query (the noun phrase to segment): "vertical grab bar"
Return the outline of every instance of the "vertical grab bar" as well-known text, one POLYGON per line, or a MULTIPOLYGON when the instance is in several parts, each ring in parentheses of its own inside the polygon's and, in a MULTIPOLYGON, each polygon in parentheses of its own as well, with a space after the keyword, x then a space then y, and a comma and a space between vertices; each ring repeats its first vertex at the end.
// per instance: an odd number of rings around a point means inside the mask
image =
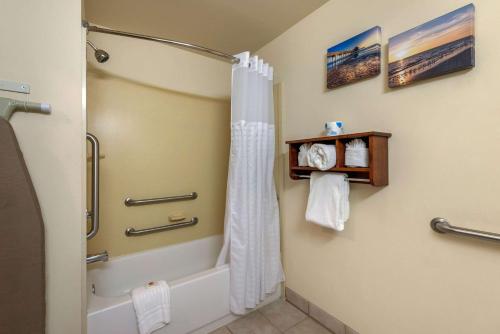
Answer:
POLYGON ((91 207, 90 211, 87 211, 87 219, 91 219, 91 228, 89 232, 87 232, 87 239, 89 240, 93 238, 97 233, 99 229, 99 154, 100 156, 99 147, 99 140, 93 135, 87 132, 86 138, 91 144, 91 153, 92 151, 91 162, 92 166, 91 171, 91 182, 92 186, 91 195, 91 207))

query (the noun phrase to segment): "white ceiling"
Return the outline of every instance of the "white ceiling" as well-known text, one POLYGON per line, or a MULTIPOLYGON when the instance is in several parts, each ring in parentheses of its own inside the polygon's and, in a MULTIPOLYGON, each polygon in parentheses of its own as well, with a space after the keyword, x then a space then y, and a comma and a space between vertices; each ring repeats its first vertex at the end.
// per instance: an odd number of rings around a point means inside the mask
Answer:
POLYGON ((88 21, 100 25, 120 30, 163 37, 201 45, 231 54, 235 54, 246 50, 255 51, 278 36, 303 18, 329 0, 141 0, 85 0, 85 16, 88 21))

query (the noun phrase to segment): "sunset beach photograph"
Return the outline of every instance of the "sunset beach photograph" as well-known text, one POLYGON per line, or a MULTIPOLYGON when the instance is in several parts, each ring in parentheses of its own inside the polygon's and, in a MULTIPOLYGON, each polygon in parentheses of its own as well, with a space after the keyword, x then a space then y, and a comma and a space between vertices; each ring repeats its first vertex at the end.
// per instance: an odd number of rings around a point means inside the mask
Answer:
POLYGON ((391 88, 408 85, 414 82, 474 67, 474 5, 470 4, 461 8, 400 34, 389 39, 388 52, 389 63, 388 68, 388 83, 391 88))
POLYGON ((363 79, 375 76, 380 73, 381 44, 381 28, 376 26, 341 43, 331 47, 327 51, 327 88, 331 89, 363 79))

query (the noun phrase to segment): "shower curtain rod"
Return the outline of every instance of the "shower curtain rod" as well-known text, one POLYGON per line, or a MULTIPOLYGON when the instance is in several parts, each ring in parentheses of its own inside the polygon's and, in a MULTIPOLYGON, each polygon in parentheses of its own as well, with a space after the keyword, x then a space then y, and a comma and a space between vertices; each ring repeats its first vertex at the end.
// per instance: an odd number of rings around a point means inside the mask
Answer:
POLYGON ((201 52, 207 53, 221 58, 229 62, 234 64, 238 64, 240 60, 238 58, 220 51, 215 50, 205 47, 193 44, 157 37, 133 33, 104 28, 91 25, 86 21, 82 21, 82 25, 89 31, 115 35, 134 38, 152 41, 167 44, 178 46, 184 48, 190 49, 201 52))

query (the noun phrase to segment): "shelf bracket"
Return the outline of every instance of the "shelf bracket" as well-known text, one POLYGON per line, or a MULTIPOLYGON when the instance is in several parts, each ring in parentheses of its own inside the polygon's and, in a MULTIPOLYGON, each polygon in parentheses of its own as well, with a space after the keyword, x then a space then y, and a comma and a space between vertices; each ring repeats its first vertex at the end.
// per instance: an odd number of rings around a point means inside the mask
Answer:
POLYGON ((3 80, 0 80, 0 90, 18 93, 29 94, 30 94, 30 85, 25 83, 21 83, 3 80))

